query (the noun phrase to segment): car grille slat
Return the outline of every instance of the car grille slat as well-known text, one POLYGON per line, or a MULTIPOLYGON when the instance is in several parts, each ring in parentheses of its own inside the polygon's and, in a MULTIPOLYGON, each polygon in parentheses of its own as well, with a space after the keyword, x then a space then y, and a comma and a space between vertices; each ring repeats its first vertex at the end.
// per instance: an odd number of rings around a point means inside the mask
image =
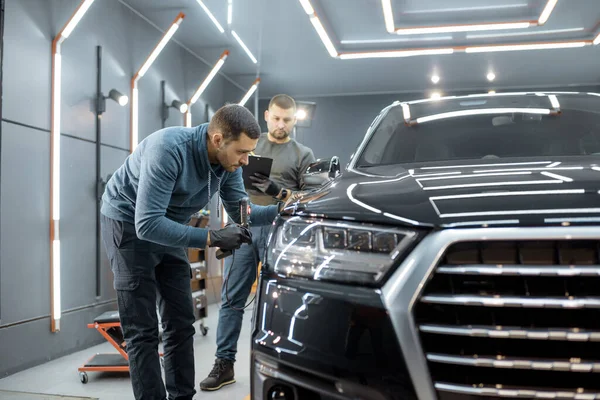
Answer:
POLYGON ((413 309, 414 319, 418 327, 420 339, 434 385, 441 400, 471 399, 480 396, 506 398, 600 399, 600 315, 600 240, 516 240, 512 241, 480 241, 456 243, 448 247, 425 286, 413 309))
POLYGON ((585 342, 589 341, 600 342, 600 332, 596 332, 576 329, 524 329, 516 327, 488 326, 460 326, 438 325, 420 325, 419 329, 423 332, 444 335, 467 336, 473 337, 496 338, 521 339, 569 341, 585 342))
POLYGON ((455 266, 443 265, 437 268, 436 272, 440 274, 459 275, 485 275, 494 276, 498 275, 511 276, 596 276, 600 276, 600 265, 586 266, 554 266, 550 265, 544 266, 534 266, 504 265, 500 264, 495 266, 485 265, 465 265, 455 266))
POLYGON ((444 354, 437 354, 427 353, 426 358, 430 361, 440 363, 481 367, 521 369, 529 369, 545 371, 556 371, 589 372, 600 373, 600 362, 588 362, 580 361, 576 362, 560 360, 534 360, 499 357, 495 358, 478 356, 456 356, 444 354))
POLYGON ((542 298, 526 298, 504 297, 480 296, 463 296, 441 295, 428 295, 422 297, 422 302, 429 303, 456 305, 468 305, 473 306, 496 307, 551 308, 600 308, 600 298, 570 299, 542 298))
POLYGON ((438 391, 469 395, 492 397, 511 398, 542 399, 588 400, 600 400, 600 392, 588 393, 578 390, 562 390, 558 391, 542 390, 538 390, 523 388, 511 387, 502 388, 487 386, 480 386, 476 387, 464 385, 460 385, 440 382, 435 384, 435 387, 438 391))

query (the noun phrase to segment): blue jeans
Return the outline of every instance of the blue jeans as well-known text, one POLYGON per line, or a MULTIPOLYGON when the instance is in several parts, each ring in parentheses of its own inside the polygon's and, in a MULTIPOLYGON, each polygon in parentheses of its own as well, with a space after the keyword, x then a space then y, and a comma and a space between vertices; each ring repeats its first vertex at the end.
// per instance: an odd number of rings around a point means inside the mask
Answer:
POLYGON ((114 287, 116 291, 120 322, 126 344, 132 388, 136 400, 164 400, 168 390, 169 399, 191 400, 195 392, 195 376, 193 338, 195 331, 193 324, 195 322, 190 285, 191 271, 185 249, 169 247, 138 239, 133 224, 115 220, 101 216, 102 236, 114 276, 114 287), (163 328, 163 336, 166 390, 162 378, 158 350, 159 340, 158 321, 156 309, 157 301, 163 328))
POLYGON ((222 305, 220 310, 217 331, 217 346, 216 357, 234 362, 237 351, 237 345, 242 325, 244 311, 242 309, 246 304, 256 277, 258 263, 262 259, 269 231, 271 226, 252 227, 252 245, 244 244, 229 257, 225 260, 224 280, 221 297, 222 305))

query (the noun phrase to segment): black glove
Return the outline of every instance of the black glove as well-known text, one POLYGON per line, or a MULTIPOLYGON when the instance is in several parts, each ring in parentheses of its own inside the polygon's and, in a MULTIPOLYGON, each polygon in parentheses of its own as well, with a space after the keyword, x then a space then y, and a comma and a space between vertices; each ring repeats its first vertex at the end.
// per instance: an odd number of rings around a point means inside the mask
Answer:
POLYGON ((274 197, 278 195, 282 188, 278 184, 273 181, 269 179, 270 178, 259 173, 255 173, 249 177, 253 181, 252 186, 253 186, 260 191, 266 194, 274 197))
POLYGON ((224 250, 237 250, 243 243, 252 244, 252 236, 250 230, 247 228, 237 224, 230 224, 219 230, 210 230, 210 247, 218 247, 224 250))

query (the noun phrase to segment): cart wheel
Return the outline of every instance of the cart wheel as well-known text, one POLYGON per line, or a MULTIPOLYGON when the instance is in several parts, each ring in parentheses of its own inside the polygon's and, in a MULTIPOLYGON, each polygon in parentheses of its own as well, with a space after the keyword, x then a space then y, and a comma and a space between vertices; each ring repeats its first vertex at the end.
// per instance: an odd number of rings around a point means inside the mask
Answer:
POLYGON ((84 384, 88 383, 88 376, 86 372, 79 372, 80 381, 84 384))
POLYGON ((205 326, 201 324, 200 326, 201 332, 203 336, 206 336, 208 332, 208 327, 205 327, 205 326))

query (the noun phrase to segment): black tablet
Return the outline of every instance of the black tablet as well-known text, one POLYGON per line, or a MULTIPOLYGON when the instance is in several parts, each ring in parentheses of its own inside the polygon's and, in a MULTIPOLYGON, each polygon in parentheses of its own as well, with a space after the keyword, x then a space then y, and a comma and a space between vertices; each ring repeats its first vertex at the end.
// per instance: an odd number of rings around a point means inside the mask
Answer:
POLYGON ((269 177, 271 171, 273 160, 272 158, 249 155, 249 164, 244 166, 243 165, 242 170, 245 189, 255 189, 252 185, 253 181, 249 177, 255 173, 259 173, 265 176, 269 177))

